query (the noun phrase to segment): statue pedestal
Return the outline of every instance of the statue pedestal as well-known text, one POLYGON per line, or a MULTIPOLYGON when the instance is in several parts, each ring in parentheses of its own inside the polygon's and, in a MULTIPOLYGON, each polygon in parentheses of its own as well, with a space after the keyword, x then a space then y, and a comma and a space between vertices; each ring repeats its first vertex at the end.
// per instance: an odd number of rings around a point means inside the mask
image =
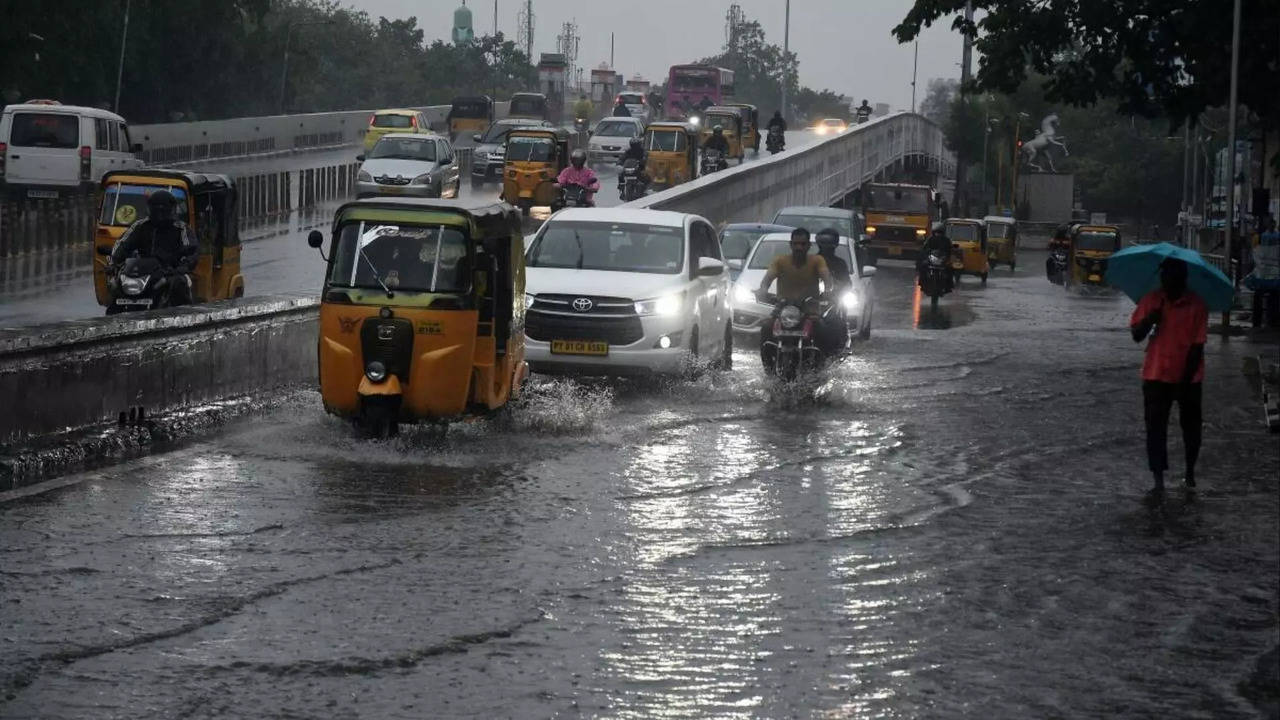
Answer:
POLYGON ((1038 173, 1034 171, 1018 175, 1016 192, 1017 204, 1017 218, 1031 222, 1048 222, 1065 223, 1071 220, 1074 195, 1074 175, 1070 173, 1038 173))

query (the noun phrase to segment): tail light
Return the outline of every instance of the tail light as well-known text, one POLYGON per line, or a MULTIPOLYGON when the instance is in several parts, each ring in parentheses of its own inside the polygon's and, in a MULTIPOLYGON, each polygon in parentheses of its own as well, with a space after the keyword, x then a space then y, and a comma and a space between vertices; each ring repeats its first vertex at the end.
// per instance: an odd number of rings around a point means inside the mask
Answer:
POLYGON ((0 177, 3 177, 5 173, 5 165, 7 150, 7 143, 0 142, 0 177))
POLYGON ((808 338, 812 336, 813 328, 813 320, 807 317, 803 324, 802 332, 804 337, 808 338))
POLYGON ((415 129, 419 128, 418 127, 418 121, 416 116, 411 116, 411 127, 415 129))
POLYGON ((80 162, 80 180, 85 181, 90 180, 91 166, 91 157, 92 151, 91 146, 80 146, 79 152, 80 162))
POLYGON ((369 127, 373 127, 375 122, 376 116, 376 114, 374 114, 370 116, 369 123, 369 127))

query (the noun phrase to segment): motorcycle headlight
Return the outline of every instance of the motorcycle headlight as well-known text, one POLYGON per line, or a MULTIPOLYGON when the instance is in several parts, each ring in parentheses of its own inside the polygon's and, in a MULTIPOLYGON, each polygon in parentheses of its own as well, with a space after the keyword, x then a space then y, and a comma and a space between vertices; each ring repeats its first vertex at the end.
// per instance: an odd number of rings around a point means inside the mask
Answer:
POLYGON ((943 259, 940 255, 934 254, 928 255, 928 261, 930 265, 937 266, 943 266, 943 259))
POLYGON ((739 284, 740 285, 735 285, 733 297, 734 301, 738 303, 750 303, 755 301, 755 294, 751 289, 739 284))
POLYGON ((413 179, 412 184, 419 185, 428 185, 432 183, 434 179, 432 173, 426 173, 418 176, 413 179))
POLYGON ((387 376, 387 371, 385 366, 381 361, 370 361, 366 366, 365 373, 369 380, 376 383, 382 382, 387 376))
POLYGON ((858 306, 858 297, 854 292, 850 291, 845 293, 841 297, 841 304, 846 311, 852 311, 858 306))
POLYGON ((143 292, 147 283, 147 278, 143 277, 136 277, 122 276, 120 279, 120 286, 123 292, 128 295, 136 295, 143 292))
POLYGON ((360 182, 373 182, 372 177, 370 173, 364 170, 360 170, 357 175, 357 180, 360 182))
POLYGON ((691 116, 688 120, 690 124, 694 126, 698 126, 701 120, 696 116, 691 116))
POLYGON ((683 298, 681 293, 674 293, 657 298, 639 301, 635 303, 635 311, 639 315, 673 316, 679 314, 683 305, 683 298))
POLYGON ((787 329, 792 329, 800 325, 803 318, 803 314, 798 306, 790 305, 783 308, 778 316, 782 326, 787 329))

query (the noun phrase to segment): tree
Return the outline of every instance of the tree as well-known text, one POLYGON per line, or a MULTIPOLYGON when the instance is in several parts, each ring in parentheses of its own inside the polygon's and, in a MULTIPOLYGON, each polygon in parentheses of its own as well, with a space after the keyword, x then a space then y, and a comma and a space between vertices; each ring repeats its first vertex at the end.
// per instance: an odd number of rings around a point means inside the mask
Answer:
MULTIPOLYGON (((1207 109, 1228 103, 1232 19, 1231 4, 1225 0, 1056 0, 972 0, 975 8, 986 15, 971 25, 958 16, 951 26, 974 37, 974 47, 980 58, 974 88, 1011 93, 1033 72, 1042 76, 1046 100, 1083 107, 1110 97, 1121 114, 1148 117, 1164 116, 1177 125, 1207 109)), ((1240 65, 1240 100, 1272 127, 1280 120, 1280 93, 1276 93, 1276 78, 1280 76, 1280 0, 1243 0, 1240 65)), ((946 16, 963 11, 967 0, 918 0, 893 32, 900 43, 910 42, 926 27, 946 16)))
POLYGON ((949 113, 953 98, 958 95, 959 81, 953 78, 934 78, 929 80, 925 97, 919 108, 920 113, 939 125, 943 125, 949 113))

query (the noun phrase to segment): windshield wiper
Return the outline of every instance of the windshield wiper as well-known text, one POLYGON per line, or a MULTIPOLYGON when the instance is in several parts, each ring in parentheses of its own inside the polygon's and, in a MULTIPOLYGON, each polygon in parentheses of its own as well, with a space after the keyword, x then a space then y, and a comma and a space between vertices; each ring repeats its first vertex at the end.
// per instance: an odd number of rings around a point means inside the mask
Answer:
POLYGON ((379 271, 376 267, 363 251, 363 248, 359 248, 358 251, 359 256, 363 258, 372 270, 374 274, 374 278, 382 288, 389 299, 394 297, 394 293, 385 283, 382 279, 379 271))
POLYGON ((579 256, 576 265, 576 269, 582 269, 584 262, 584 248, 578 232, 575 228, 574 232, 574 236, 579 249, 579 256))

